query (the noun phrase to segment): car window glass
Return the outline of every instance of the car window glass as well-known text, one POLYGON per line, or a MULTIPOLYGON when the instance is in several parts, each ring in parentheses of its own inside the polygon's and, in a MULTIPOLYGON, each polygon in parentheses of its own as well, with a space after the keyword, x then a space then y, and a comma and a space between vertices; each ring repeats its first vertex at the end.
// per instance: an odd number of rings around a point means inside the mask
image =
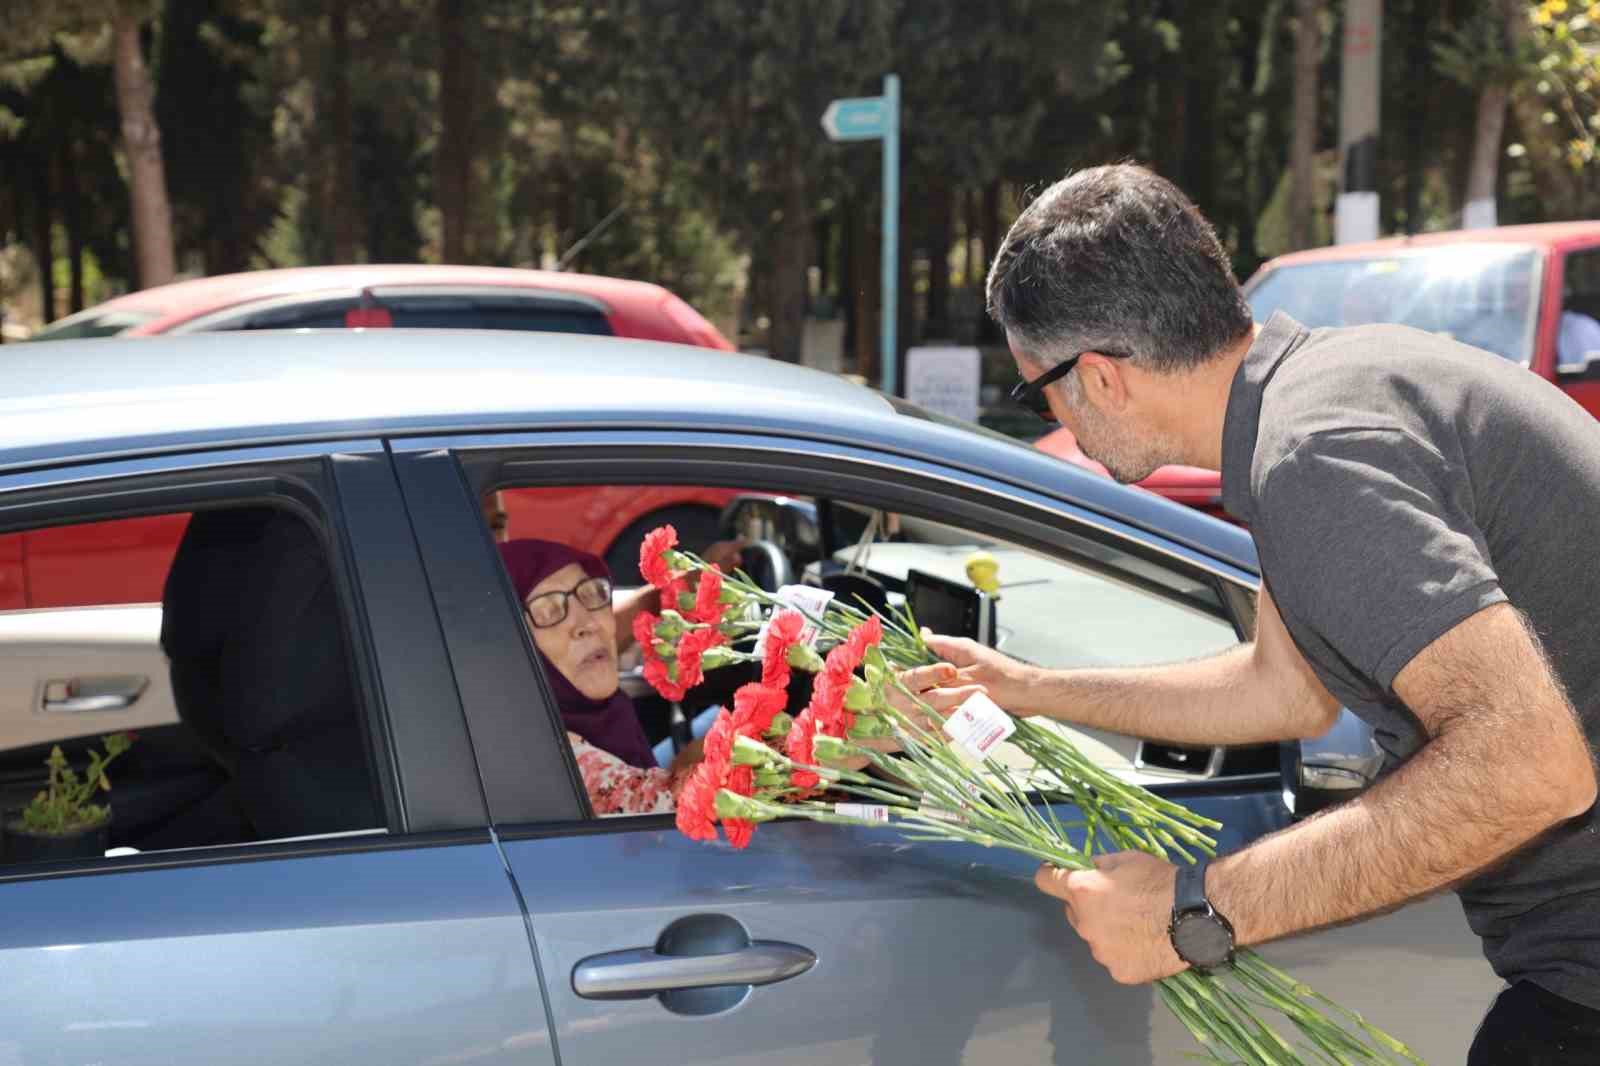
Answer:
POLYGON ((132 850, 142 852, 384 830, 342 610, 321 536, 301 514, 266 504, 146 517, 62 524, 0 536, 0 719, 0 864, 132 850), (50 783, 47 762, 56 746, 81 784, 95 753, 105 754, 106 737, 127 733, 134 740, 104 771, 110 791, 95 791, 86 801, 110 807, 110 820, 93 834, 75 833, 47 843, 88 850, 58 855, 37 851, 46 821, 19 822, 19 812, 50 783))
MULTIPOLYGON (((764 506, 743 497, 728 513, 723 536, 758 536, 740 559, 745 572, 770 589, 785 581, 822 587, 850 601, 898 611, 905 605, 909 579, 963 591, 992 580, 994 594, 985 607, 986 633, 1001 651, 1037 665, 1058 668, 1153 664, 1211 655, 1239 643, 1237 625, 1209 579, 1122 547, 1074 535, 1070 550, 1056 556, 937 520, 877 510, 857 502, 770 497, 764 506), (835 524, 829 537, 801 527, 819 513, 835 524)), ((572 604, 559 624, 536 627, 525 610, 520 613, 568 728, 591 805, 601 815, 664 813, 671 810, 671 769, 741 685, 760 676, 757 663, 720 667, 676 701, 665 698, 643 678, 643 655, 633 638, 631 622, 639 610, 660 611, 654 591, 617 588, 603 618, 572 604), (595 715, 624 715, 603 728, 595 715)), ((1131 777, 1138 777, 1136 739, 1075 730, 1081 747, 1131 777)), ((567 516, 560 510, 519 509, 514 538, 553 537, 567 516)), ((545 588, 514 557, 507 576, 521 598, 545 588)), ((789 711, 799 713, 809 698, 809 676, 797 671, 789 692, 789 711)), ((567 573, 550 572, 547 586, 563 592, 588 573, 576 565, 567 573)), ((509 488, 485 500, 484 514, 491 523, 504 501, 528 490, 509 488)))
POLYGON ((1558 366, 1568 370, 1585 368, 1593 361, 1600 361, 1600 249, 1586 249, 1566 254, 1563 267, 1562 310, 1558 336, 1558 366))
POLYGON ((118 335, 158 316, 152 313, 121 310, 95 311, 91 310, 61 320, 45 327, 29 337, 28 341, 42 341, 98 338, 118 335))
POLYGON ((1530 361, 1537 316, 1539 259, 1534 251, 1513 246, 1450 247, 1332 261, 1285 265, 1273 269, 1247 292, 1255 321, 1264 322, 1280 309, 1310 328, 1364 324, 1378 322, 1403 324, 1449 336, 1521 363, 1530 361))
MULTIPOLYGON (((594 307, 562 301, 512 298, 437 296, 385 297, 379 305, 388 312, 393 328, 487 329, 609 335, 613 332, 604 313, 594 307)), ((222 329, 252 329, 345 328, 348 313, 360 306, 355 299, 345 300, 324 300, 263 310, 229 320, 222 329)))

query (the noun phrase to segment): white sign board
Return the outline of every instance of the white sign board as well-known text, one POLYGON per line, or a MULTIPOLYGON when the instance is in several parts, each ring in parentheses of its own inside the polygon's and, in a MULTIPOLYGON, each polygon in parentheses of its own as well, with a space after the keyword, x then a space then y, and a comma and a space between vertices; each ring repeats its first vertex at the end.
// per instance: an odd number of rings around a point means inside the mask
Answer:
POLYGON ((980 354, 976 347, 912 347, 907 352, 906 399, 929 410, 970 422, 976 422, 979 414, 980 354))

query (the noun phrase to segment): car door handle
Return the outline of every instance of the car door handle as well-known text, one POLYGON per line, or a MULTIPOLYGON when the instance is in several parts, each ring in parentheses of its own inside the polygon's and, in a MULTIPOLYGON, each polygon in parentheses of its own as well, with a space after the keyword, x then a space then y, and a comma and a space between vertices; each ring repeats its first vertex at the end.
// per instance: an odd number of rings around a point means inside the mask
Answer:
POLYGON ((42 688, 41 708, 43 712, 70 714, 124 710, 134 705, 149 685, 148 678, 137 676, 82 679, 60 679, 47 681, 42 688))
POLYGON ((573 971, 573 987, 578 996, 594 999, 644 998, 669 990, 734 985, 765 985, 797 976, 811 969, 817 961, 814 952, 796 945, 773 941, 754 941, 740 950, 717 954, 669 956, 660 954, 652 948, 639 948, 592 956, 580 961, 573 971))

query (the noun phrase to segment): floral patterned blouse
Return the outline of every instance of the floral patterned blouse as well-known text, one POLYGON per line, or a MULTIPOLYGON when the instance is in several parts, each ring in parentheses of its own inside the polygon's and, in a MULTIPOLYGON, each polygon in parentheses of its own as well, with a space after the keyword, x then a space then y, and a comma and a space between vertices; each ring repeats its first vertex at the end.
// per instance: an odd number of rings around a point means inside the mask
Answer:
POLYGON ((677 793, 689 776, 692 766, 685 766, 676 775, 669 769, 635 767, 569 731, 568 736, 591 806, 597 815, 607 816, 674 812, 677 793))

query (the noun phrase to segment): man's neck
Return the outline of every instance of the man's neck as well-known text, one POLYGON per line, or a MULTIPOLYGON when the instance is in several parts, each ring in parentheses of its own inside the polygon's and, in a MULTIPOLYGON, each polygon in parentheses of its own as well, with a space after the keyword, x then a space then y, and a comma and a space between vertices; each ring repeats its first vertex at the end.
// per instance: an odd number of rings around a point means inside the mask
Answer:
POLYGON ((1182 448, 1184 464, 1215 470, 1221 470, 1223 434, 1231 388, 1238 369, 1260 329, 1257 323, 1247 335, 1193 372, 1183 391, 1183 406, 1174 412, 1175 433, 1182 448))

